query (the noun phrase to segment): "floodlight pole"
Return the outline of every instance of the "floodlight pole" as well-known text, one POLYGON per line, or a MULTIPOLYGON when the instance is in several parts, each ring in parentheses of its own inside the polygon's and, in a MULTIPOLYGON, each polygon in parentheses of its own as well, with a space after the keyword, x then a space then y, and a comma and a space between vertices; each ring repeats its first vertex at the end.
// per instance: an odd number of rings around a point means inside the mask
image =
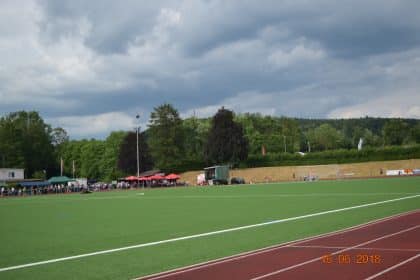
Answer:
MULTIPOLYGON (((139 183, 139 168, 140 170, 139 161, 139 133, 140 127, 137 122, 136 131, 136 143, 137 159, 137 187, 139 183)), ((136 117, 137 121, 138 120, 140 119, 140 115, 137 114, 136 117)))

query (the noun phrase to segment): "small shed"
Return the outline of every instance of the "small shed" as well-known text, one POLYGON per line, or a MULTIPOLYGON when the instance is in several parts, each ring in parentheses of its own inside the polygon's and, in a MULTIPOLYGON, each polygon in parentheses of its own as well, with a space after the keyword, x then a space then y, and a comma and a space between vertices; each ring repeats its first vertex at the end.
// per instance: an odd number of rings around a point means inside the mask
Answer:
POLYGON ((218 165, 216 166, 215 166, 204 168, 205 180, 211 185, 228 184, 229 180, 229 166, 225 165, 218 165))

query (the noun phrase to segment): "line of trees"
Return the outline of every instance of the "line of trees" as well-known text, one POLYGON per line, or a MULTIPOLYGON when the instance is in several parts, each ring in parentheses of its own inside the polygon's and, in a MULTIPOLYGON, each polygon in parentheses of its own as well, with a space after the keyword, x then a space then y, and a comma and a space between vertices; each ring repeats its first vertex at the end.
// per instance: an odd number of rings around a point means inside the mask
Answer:
MULTIPOLYGON (((305 161, 299 159, 295 152, 311 152, 311 156, 307 157, 307 161, 323 163, 332 161, 339 162, 345 158, 347 162, 362 161, 373 159, 385 159, 398 158, 397 154, 404 154, 404 157, 418 157, 418 149, 412 154, 386 148, 390 146, 412 146, 420 143, 420 121, 415 119, 362 118, 358 119, 319 119, 315 120, 268 116, 247 113, 237 114, 222 107, 212 118, 199 118, 193 117, 181 119, 177 110, 171 104, 163 104, 153 109, 151 114, 148 128, 139 135, 140 170, 145 171, 154 168, 170 172, 179 172, 187 170, 200 169, 211 164, 229 164, 233 166, 258 166, 288 164, 298 164, 305 161), (361 138, 363 146, 368 152, 362 157, 355 150, 361 138)), ((105 140, 89 139, 71 140, 63 128, 53 128, 43 120, 37 112, 18 111, 8 114, 0 118, 0 166, 25 168, 26 177, 43 178, 58 174, 60 158, 64 160, 65 175, 109 180, 136 173, 136 133, 124 131, 111 132, 105 140)))
POLYGON ((65 134, 61 134, 62 130, 58 128, 54 129, 49 125, 45 123, 38 113, 34 112, 29 112, 21 111, 12 113, 0 118, 0 163, 2 167, 17 167, 24 168, 27 175, 32 176, 34 175, 43 177, 46 172, 54 172, 55 164, 55 145, 59 145, 63 137, 65 142, 67 139, 65 134))

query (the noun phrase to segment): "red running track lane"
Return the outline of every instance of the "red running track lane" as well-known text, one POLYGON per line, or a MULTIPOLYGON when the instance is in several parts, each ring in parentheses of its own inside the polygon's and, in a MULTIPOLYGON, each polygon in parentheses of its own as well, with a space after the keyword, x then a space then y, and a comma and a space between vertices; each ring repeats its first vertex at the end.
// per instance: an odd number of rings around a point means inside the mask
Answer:
POLYGON ((417 279, 420 272, 420 210, 417 210, 374 221, 347 229, 266 248, 196 265, 148 276, 138 279, 147 280, 173 280, 240 279, 264 280, 283 279, 403 279, 417 279))

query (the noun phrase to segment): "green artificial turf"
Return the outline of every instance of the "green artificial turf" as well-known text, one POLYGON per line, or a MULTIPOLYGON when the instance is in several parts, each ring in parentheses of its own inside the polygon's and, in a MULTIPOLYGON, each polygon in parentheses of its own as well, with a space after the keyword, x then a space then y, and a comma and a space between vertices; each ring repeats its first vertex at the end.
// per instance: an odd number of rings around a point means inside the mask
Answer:
MULTIPOLYGON (((405 178, 335 181, 215 187, 195 187, 147 190, 117 191, 104 193, 61 195, 0 199, 0 210, 1 216, 0 231, 1 237, 0 268, 110 249, 258 223, 407 196, 420 193, 420 177, 405 178)), ((123 251, 8 271, 0 272, 0 279, 126 279, 226 256, 279 243, 335 230, 398 213, 420 208, 420 197, 410 199, 272 225, 123 251)))

